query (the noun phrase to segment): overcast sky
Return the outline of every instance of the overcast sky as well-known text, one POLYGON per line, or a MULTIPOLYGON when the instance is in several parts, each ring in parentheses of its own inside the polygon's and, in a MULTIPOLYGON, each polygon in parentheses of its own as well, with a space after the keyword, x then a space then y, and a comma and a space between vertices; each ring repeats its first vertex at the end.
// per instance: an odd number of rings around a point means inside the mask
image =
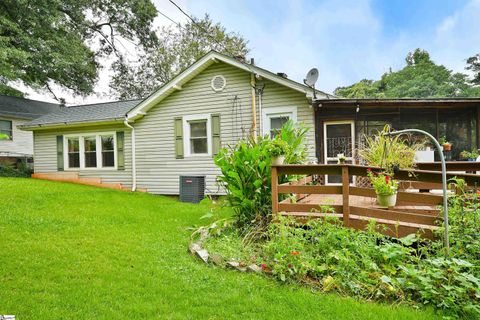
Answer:
MULTIPOLYGON (((324 91, 331 92, 337 87, 351 84, 364 78, 377 79, 390 68, 396 70, 403 67, 406 54, 418 47, 425 49, 430 53, 434 61, 456 71, 464 71, 466 58, 480 51, 480 0, 340 0, 310 1, 250 0, 246 1, 208 0, 180 0, 175 1, 190 14, 199 17, 208 12, 215 22, 219 22, 230 31, 238 32, 249 41, 250 57, 254 57, 257 65, 275 72, 284 72, 293 79, 301 82, 309 68, 316 67, 321 71, 317 87, 324 91)), ((98 94, 85 98, 66 97, 68 103, 87 103, 112 100, 108 95, 108 72, 102 72, 97 89, 98 94)), ((187 18, 167 0, 153 0, 159 10, 177 22, 185 22, 187 18)), ((30 93, 29 98, 52 101, 47 94, 30 93)), ((173 24, 160 15, 155 22, 157 26, 173 24)))

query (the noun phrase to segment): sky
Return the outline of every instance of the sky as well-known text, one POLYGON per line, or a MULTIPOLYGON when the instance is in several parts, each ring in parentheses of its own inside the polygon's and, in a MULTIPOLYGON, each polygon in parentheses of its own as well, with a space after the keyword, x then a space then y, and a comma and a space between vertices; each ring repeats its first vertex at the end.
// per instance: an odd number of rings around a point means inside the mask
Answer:
MULTIPOLYGON (((390 69, 397 70, 404 66, 407 53, 417 48, 426 49, 437 64, 442 64, 455 71, 465 72, 465 59, 480 52, 480 0, 289 0, 179 0, 175 2, 191 15, 201 17, 207 12, 215 22, 220 22, 229 31, 238 33, 248 40, 250 50, 249 57, 253 57, 257 65, 275 72, 285 72, 291 79, 301 82, 310 68, 318 67, 320 75, 316 87, 331 94, 336 87, 350 85, 362 79, 377 79, 390 69)), ((109 70, 101 73, 96 94, 85 98, 65 95, 67 103, 74 104, 113 100, 108 94, 109 70)), ((158 10, 178 22, 186 22, 186 17, 167 0, 153 0, 158 10)), ((28 98, 53 101, 49 94, 30 92, 28 98)), ((159 15, 154 22, 157 27, 171 25, 171 21, 159 15)))

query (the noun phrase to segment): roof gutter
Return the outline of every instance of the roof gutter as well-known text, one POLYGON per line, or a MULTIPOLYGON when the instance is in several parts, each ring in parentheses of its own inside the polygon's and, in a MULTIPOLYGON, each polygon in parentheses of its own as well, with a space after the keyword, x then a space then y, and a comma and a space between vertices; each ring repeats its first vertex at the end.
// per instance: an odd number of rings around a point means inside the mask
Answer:
POLYGON ((131 137, 132 167, 132 191, 136 191, 137 185, 136 180, 136 155, 135 134, 135 129, 133 126, 128 123, 128 118, 129 117, 125 116, 124 125, 129 128, 131 129, 131 137))
POLYGON ((43 130, 59 128, 72 127, 76 127, 93 126, 98 125, 117 124, 123 121, 123 118, 114 118, 112 119, 99 120, 83 121, 69 122, 57 123, 43 124, 27 125, 29 124, 21 125, 16 126, 25 131, 43 130))

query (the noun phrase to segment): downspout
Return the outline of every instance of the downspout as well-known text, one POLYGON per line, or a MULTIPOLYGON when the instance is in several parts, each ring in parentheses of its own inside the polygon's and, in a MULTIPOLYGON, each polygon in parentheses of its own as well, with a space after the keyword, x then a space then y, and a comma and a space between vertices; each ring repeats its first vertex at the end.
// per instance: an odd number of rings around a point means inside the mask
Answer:
POLYGON ((256 101, 255 82, 255 75, 252 71, 250 80, 251 90, 251 99, 252 119, 252 130, 253 136, 256 142, 257 136, 257 130, 256 111, 256 101))
POLYGON ((136 191, 136 156, 135 137, 135 130, 133 126, 128 123, 128 118, 129 117, 125 116, 124 125, 131 129, 131 140, 132 160, 132 191, 136 191))

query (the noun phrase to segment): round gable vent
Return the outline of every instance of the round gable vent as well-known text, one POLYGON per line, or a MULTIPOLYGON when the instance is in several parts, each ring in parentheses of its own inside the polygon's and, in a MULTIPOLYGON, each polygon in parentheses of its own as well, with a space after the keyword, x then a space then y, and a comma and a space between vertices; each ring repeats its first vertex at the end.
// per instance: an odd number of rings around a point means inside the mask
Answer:
POLYGON ((217 75, 213 77, 211 81, 211 85, 212 89, 216 92, 220 92, 221 91, 225 88, 226 84, 226 79, 221 75, 217 75))

